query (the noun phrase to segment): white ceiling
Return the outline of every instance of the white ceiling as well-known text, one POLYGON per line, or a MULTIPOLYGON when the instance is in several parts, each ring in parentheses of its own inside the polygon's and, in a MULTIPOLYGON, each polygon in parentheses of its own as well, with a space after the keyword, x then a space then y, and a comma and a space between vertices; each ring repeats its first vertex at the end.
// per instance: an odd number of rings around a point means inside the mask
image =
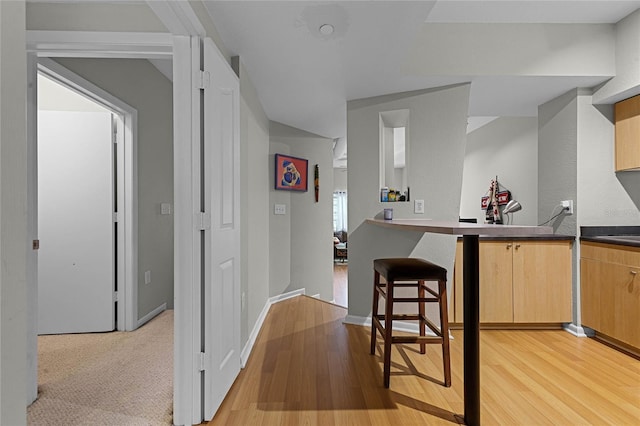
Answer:
POLYGON ((640 1, 590 0, 547 1, 483 0, 468 1, 452 0, 425 1, 231 1, 203 0, 226 47, 232 55, 239 55, 256 89, 269 119, 329 138, 342 138, 346 136, 346 101, 355 99, 464 82, 472 82, 469 115, 475 117, 506 115, 517 116, 536 116, 538 105, 576 87, 592 87, 604 81, 605 77, 572 76, 523 78, 515 76, 420 76, 404 74, 398 64, 405 62, 403 57, 425 23, 615 23, 640 7, 640 1), (327 21, 335 26, 335 33, 324 37, 316 30, 327 21))

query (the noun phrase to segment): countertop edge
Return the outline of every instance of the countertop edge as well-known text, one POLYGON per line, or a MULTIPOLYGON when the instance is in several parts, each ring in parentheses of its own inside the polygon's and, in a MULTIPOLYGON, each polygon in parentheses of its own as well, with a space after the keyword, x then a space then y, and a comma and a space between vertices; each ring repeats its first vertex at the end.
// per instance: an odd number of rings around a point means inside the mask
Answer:
POLYGON ((634 241, 617 239, 615 236, 596 236, 590 237, 580 236, 580 241, 592 242, 612 245, 632 247, 636 248, 640 248, 640 241, 634 241))
MULTIPOLYGON (((481 241, 518 241, 535 240, 558 241, 575 241, 576 237, 575 236, 556 234, 536 234, 534 235, 524 235, 502 236, 480 236, 479 239, 481 241)), ((462 239, 462 237, 458 237, 458 239, 462 239)))

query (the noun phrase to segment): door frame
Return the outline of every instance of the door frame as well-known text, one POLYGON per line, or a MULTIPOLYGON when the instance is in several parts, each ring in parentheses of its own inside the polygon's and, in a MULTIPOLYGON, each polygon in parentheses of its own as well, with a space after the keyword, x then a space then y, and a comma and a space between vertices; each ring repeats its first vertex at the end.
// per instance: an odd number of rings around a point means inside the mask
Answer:
MULTIPOLYGON (((186 24, 183 30, 174 29, 193 20, 192 15, 180 20, 180 10, 172 17, 163 16, 163 21, 174 19, 176 25, 168 25, 172 33, 83 32, 77 31, 27 31, 28 78, 32 79, 36 76, 37 57, 133 58, 138 59, 173 59, 174 185, 174 360, 173 421, 175 425, 196 424, 202 422, 202 385, 199 372, 200 333, 201 319, 198 314, 201 301, 200 284, 199 253, 196 252, 195 227, 197 221, 192 208, 200 194, 192 166, 200 161, 192 148, 200 144, 198 135, 200 127, 199 104, 195 100, 197 69, 193 60, 192 41, 198 38, 186 24)), ((33 315, 27 315, 27 405, 37 398, 37 324, 33 315)), ((37 286, 31 277, 34 252, 30 250, 27 256, 27 312, 37 312, 37 286)), ((178 4, 170 1, 157 1, 150 3, 151 9, 178 4)), ((28 141, 35 140, 35 127, 27 125, 28 141)), ((33 123, 34 107, 28 113, 28 120, 33 123)), ((33 206, 28 205, 28 215, 32 216, 33 206)), ((32 150, 35 144, 28 142, 28 150, 32 150)), ((33 102, 33 96, 29 95, 28 102, 33 102)), ((182 9, 189 5, 180 3, 182 9)), ((33 85, 28 85, 31 93, 33 85)))
MULTIPOLYGON (((116 329, 120 331, 134 331, 138 326, 137 292, 138 246, 138 212, 137 189, 137 110, 51 59, 38 57, 37 72, 111 110, 116 116, 117 135, 116 188, 118 211, 117 220, 116 247, 117 253, 116 262, 117 268, 116 281, 118 285, 116 329)), ((29 173, 37 179, 37 163, 31 155, 29 159, 29 173)), ((37 205, 37 185, 29 187, 29 200, 37 205)), ((37 207, 35 208, 36 220, 37 225, 37 207)))

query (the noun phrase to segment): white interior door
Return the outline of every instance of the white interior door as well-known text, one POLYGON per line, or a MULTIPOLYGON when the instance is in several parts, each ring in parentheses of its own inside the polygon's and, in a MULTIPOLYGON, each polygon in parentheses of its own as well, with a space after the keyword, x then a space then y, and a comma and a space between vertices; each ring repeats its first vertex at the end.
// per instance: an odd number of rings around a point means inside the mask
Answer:
POLYGON ((38 257, 38 333, 45 334, 110 331, 115 329, 114 288, 114 225, 113 221, 114 201, 114 177, 112 131, 112 118, 110 112, 38 111, 38 222, 40 245, 38 257))
POLYGON ((205 304, 204 315, 205 365, 204 396, 205 420, 212 418, 240 371, 241 360, 240 339, 240 262, 239 199, 240 195, 239 144, 239 80, 210 39, 204 39, 205 88, 204 93, 204 205, 206 218, 210 218, 210 229, 205 230, 204 264, 205 268, 204 291, 205 304))

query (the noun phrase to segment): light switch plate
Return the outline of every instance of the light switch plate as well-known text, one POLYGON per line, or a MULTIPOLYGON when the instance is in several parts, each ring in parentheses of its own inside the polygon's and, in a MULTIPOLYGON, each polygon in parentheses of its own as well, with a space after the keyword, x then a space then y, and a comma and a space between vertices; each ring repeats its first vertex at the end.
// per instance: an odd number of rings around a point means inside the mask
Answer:
POLYGON ((285 215, 286 213, 286 205, 282 204, 275 204, 274 207, 274 214, 277 215, 285 215))
POLYGON ((424 200, 414 200, 414 213, 417 214, 424 214, 424 209, 425 205, 424 204, 424 200))

